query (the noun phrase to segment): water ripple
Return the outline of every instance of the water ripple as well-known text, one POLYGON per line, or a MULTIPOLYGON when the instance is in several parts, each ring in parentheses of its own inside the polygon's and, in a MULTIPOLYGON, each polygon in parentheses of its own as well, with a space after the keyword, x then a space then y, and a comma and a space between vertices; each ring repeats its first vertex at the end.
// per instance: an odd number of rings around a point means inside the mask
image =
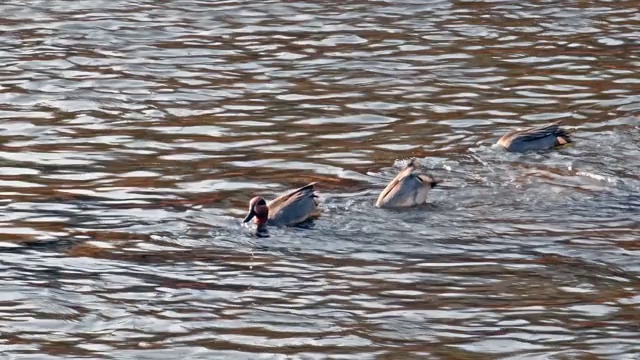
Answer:
POLYGON ((0 79, 0 246, 3 289, 0 293, 0 352, 12 358, 101 358, 356 359, 491 358, 512 359, 584 358, 633 359, 638 352, 639 231, 633 214, 640 206, 637 77, 640 61, 636 48, 640 12, 633 2, 518 2, 426 0, 326 2, 157 1, 9 0, 3 3, 0 79), (322 216, 309 228, 272 229, 270 239, 254 239, 240 220, 252 195, 270 197, 312 181, 319 181, 322 216), (444 182, 430 194, 430 205, 416 209, 391 211, 373 208, 376 195, 411 156, 444 182), (509 129, 557 120, 576 128, 573 145, 555 151, 532 154, 509 154, 491 145, 509 129))

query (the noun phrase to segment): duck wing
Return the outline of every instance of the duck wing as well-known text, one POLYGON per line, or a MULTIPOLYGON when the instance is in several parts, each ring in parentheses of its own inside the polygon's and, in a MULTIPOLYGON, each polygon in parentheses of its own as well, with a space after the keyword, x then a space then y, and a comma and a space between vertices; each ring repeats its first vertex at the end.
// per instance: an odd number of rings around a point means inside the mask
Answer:
POLYGON ((268 203, 269 211, 269 220, 277 225, 293 225, 305 221, 310 217, 317 206, 316 195, 314 187, 318 182, 314 182, 294 190, 273 200, 268 203))
POLYGON ((549 137, 551 136, 556 137, 561 135, 565 133, 560 127, 561 123, 560 121, 546 125, 537 127, 532 127, 519 132, 522 141, 533 141, 549 137))

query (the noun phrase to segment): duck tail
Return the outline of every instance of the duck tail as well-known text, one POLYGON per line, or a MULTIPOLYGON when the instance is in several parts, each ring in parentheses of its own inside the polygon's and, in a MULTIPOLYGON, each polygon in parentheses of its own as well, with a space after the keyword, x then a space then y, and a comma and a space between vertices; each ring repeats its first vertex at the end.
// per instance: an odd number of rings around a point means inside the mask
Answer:
POLYGON ((556 138, 556 141, 559 146, 565 145, 573 142, 571 138, 570 134, 576 130, 574 129, 569 129, 559 128, 558 131, 556 138))
POLYGON ((417 167, 417 162, 416 158, 411 158, 405 167, 406 168, 413 168, 417 167))

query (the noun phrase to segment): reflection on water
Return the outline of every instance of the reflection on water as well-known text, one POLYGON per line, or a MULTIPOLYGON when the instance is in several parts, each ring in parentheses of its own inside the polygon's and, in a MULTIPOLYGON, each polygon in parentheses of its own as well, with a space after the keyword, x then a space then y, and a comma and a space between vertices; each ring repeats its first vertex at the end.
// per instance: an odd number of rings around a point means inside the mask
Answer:
POLYGON ((637 212, 640 207, 640 148, 637 41, 640 12, 633 1, 260 1, 172 1, 7 0, 2 3, 0 58, 0 264, 3 286, 0 296, 0 352, 12 358, 55 359, 101 358, 270 359, 565 359, 582 358, 635 359, 639 352, 640 250, 637 212), (311 229, 272 229, 268 240, 254 239, 240 221, 253 194, 270 197, 311 181, 320 181, 323 214, 311 229), (427 207, 398 211, 373 208, 377 193, 410 156, 446 182, 433 191, 427 207), (574 146, 537 154, 509 154, 490 145, 511 128, 558 120, 577 128, 574 146))

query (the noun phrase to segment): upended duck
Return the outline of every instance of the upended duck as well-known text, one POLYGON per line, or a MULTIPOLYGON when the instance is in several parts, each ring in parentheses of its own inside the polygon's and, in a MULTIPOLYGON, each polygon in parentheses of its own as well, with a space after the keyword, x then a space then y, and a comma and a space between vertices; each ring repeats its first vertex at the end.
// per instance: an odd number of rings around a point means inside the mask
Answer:
POLYGON ((317 200, 317 196, 313 187, 318 183, 314 182, 309 184, 278 197, 268 203, 260 196, 256 196, 251 199, 249 203, 249 212, 242 222, 246 223, 255 217, 255 222, 257 226, 256 231, 258 235, 265 235, 267 231, 266 228, 267 224, 277 226, 294 226, 304 222, 313 217, 318 205, 317 200))
POLYGON ((380 194, 376 202, 375 206, 379 208, 388 208, 409 207, 426 203, 428 192, 440 182, 428 175, 416 172, 416 168, 415 159, 412 159, 403 170, 399 172, 396 176, 386 187, 380 194))
POLYGON ((521 152, 547 150, 555 147, 565 145, 572 142, 569 135, 570 131, 561 127, 561 120, 553 123, 541 126, 513 130, 501 137, 496 143, 511 152, 521 152))

